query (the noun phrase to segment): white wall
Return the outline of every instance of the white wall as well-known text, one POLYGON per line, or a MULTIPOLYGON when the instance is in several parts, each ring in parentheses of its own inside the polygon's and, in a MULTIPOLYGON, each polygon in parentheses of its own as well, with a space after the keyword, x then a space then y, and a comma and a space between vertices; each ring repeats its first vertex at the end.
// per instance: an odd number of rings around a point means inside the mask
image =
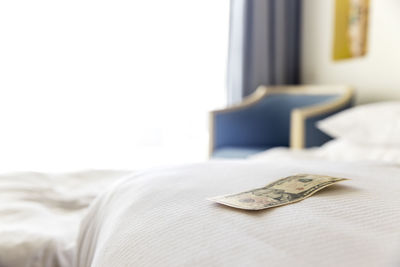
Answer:
POLYGON ((400 99, 400 0, 371 0, 369 27, 368 52, 366 56, 361 58, 339 61, 332 61, 333 30, 334 26, 334 0, 303 0, 303 23, 302 60, 302 82, 312 84, 351 84, 357 89, 357 102, 361 103, 379 100, 400 99))

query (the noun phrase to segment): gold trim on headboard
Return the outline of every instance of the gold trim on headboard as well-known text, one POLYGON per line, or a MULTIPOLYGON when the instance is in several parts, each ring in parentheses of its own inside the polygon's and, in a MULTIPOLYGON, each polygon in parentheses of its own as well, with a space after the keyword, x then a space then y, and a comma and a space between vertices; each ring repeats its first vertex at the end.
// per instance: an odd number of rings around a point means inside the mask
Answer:
POLYGON ((352 99, 354 92, 353 88, 349 87, 343 87, 342 95, 339 98, 329 102, 308 107, 295 109, 292 111, 291 116, 290 147, 293 149, 301 149, 305 147, 305 142, 306 130, 305 123, 306 119, 312 117, 322 115, 339 109, 347 105, 352 99))

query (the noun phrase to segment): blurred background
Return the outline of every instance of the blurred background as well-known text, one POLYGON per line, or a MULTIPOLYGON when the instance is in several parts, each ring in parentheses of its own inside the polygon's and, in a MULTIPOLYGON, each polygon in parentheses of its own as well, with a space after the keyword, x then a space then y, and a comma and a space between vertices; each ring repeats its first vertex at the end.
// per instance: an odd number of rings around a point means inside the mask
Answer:
POLYGON ((114 168, 133 169, 201 161, 207 159, 208 139, 208 112, 242 100, 261 84, 349 84, 355 87, 362 97, 357 98, 358 103, 400 96, 400 76, 398 72, 400 53, 395 51, 399 45, 400 5, 398 0, 373 1, 355 0, 222 0, 218 1, 158 0, 149 1, 101 0, 39 1, 14 0, 0 2, 0 170, 52 170, 56 171, 95 168, 105 169, 114 168), (352 38, 363 42, 360 49, 346 52, 341 44, 340 8, 343 3, 356 11, 358 6, 369 6, 368 12, 364 10, 352 38))

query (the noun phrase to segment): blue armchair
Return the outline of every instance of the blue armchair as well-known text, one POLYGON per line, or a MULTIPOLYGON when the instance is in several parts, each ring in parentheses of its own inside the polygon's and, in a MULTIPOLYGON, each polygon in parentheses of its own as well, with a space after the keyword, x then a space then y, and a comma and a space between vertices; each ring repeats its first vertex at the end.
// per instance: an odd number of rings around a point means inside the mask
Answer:
POLYGON ((275 147, 289 147, 298 149, 319 146, 331 139, 314 125, 318 121, 351 106, 354 94, 352 88, 345 86, 337 86, 306 85, 302 86, 281 86, 271 87, 261 86, 241 103, 237 105, 223 109, 210 112, 210 156, 214 158, 244 158, 253 154, 275 147))

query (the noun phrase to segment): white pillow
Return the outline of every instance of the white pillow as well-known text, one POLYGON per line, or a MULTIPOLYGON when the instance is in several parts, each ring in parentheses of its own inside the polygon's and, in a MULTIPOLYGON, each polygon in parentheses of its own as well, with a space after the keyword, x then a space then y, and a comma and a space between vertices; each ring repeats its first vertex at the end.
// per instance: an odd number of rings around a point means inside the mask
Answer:
POLYGON ((314 156, 330 160, 347 161, 365 161, 376 162, 400 165, 400 147, 398 146, 372 145, 374 144, 362 144, 343 139, 336 139, 330 141, 319 148, 315 152, 314 156))
POLYGON ((370 104, 357 106, 353 108, 343 111, 318 122, 317 127, 324 132, 334 138, 342 138, 354 141, 359 143, 363 143, 381 145, 400 145, 400 101, 394 101, 392 102, 381 102, 370 104))

